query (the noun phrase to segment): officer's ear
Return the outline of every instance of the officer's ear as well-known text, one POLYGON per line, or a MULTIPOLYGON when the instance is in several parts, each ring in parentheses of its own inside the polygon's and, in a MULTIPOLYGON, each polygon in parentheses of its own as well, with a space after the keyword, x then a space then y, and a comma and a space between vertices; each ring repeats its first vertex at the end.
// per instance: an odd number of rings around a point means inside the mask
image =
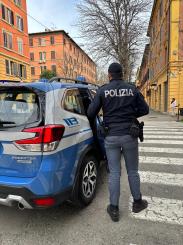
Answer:
POLYGON ((109 82, 111 79, 112 81, 112 77, 111 73, 108 73, 109 82))

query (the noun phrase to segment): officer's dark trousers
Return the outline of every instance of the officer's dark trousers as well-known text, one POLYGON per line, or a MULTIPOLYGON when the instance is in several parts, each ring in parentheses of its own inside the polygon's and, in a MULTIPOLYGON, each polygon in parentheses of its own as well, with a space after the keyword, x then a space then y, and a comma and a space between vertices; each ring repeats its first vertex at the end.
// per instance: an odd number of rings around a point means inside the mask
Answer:
POLYGON ((127 171, 128 177, 131 193, 134 199, 140 199, 141 194, 140 191, 140 178, 138 172, 138 139, 134 138, 129 135, 124 135, 126 136, 107 136, 105 139, 105 145, 108 162, 110 174, 109 172, 109 184, 110 200, 110 204, 117 206, 118 206, 119 202, 120 192, 120 186, 121 166, 121 160, 122 154, 123 154, 127 171))

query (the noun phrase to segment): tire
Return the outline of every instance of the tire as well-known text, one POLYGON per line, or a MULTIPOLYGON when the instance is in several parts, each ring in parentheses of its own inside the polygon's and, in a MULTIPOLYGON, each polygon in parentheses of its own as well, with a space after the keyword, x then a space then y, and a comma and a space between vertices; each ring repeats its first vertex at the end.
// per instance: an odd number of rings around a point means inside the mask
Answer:
POLYGON ((86 206, 90 204, 94 198, 95 197, 98 179, 98 163, 96 158, 92 155, 89 155, 85 156, 82 162, 82 163, 79 176, 79 186, 78 195, 81 206, 86 206))

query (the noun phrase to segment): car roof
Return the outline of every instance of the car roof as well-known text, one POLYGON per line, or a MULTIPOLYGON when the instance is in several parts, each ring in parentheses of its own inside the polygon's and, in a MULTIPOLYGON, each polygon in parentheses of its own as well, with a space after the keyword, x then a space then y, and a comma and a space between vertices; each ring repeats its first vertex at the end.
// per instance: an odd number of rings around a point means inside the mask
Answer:
POLYGON ((86 88, 92 89, 96 89, 97 87, 97 86, 89 84, 75 83, 70 83, 52 82, 53 83, 45 82, 38 82, 24 83, 20 82, 16 83, 12 82, 0 82, 0 88, 2 85, 2 87, 6 86, 7 87, 24 87, 38 89, 42 91, 47 92, 54 90, 60 89, 73 88, 83 88, 88 89, 86 88))

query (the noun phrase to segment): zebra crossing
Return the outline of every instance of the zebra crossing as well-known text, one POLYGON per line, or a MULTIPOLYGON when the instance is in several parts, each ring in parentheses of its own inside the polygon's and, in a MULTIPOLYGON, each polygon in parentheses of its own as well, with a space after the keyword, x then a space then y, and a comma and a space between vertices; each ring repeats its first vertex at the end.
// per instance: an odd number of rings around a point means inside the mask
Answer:
MULTIPOLYGON (((165 197, 163 192, 160 192, 158 196, 156 192, 151 191, 149 196, 147 190, 143 198, 149 202, 148 208, 137 214, 131 213, 131 217, 136 219, 162 223, 168 224, 181 225, 183 226, 183 197, 181 193, 179 193, 179 188, 183 188, 183 123, 175 123, 171 122, 164 126, 165 123, 159 123, 157 128, 157 122, 148 122, 148 124, 145 128, 144 133, 145 142, 141 143, 139 149, 140 155, 139 159, 140 164, 140 168, 141 184, 143 189, 143 185, 150 186, 152 190, 156 186, 161 186, 161 190, 168 188, 173 191, 177 190, 178 199, 173 199, 171 194, 170 197, 165 197)), ((130 203, 132 201, 130 198, 130 203)), ((131 210, 131 203, 130 208, 131 210)))

